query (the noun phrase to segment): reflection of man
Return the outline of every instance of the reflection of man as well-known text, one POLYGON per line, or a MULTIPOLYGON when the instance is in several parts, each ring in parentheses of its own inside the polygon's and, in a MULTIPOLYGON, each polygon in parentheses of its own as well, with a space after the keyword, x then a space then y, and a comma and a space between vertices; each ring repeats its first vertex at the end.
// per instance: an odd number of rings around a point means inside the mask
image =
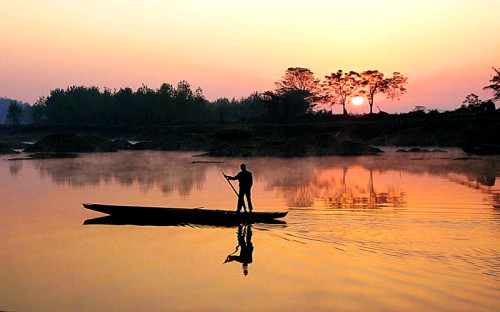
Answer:
POLYGON ((235 250, 232 254, 228 255, 224 263, 235 261, 242 263, 243 273, 245 276, 248 275, 248 264, 252 263, 253 259, 253 252, 254 248, 251 240, 252 234, 251 229, 251 225, 247 225, 245 226, 239 225, 237 234, 238 240, 238 245, 235 250), (240 247, 240 255, 234 255, 238 249, 240 247))
POLYGON ((244 202, 244 196, 246 196, 249 211, 252 212, 253 208, 251 200, 251 188, 253 184, 253 180, 252 173, 246 170, 246 164, 240 164, 241 171, 234 177, 225 175, 225 178, 229 180, 239 180, 239 188, 237 208, 237 212, 240 212, 242 207, 245 207, 244 202))

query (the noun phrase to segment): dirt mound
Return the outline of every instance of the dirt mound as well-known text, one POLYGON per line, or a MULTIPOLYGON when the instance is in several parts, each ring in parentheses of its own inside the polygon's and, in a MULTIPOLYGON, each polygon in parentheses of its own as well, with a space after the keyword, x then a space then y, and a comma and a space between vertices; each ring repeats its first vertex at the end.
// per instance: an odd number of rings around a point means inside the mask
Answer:
POLYGON ((55 134, 46 137, 25 149, 25 152, 113 152, 117 151, 117 147, 113 142, 100 138, 92 136, 80 136, 73 134, 55 134))

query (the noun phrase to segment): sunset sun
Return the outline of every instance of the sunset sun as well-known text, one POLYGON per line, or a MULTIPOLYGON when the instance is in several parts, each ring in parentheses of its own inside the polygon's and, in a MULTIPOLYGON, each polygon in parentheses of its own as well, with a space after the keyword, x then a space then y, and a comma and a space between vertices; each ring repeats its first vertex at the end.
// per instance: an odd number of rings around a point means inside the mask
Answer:
POLYGON ((358 106, 362 105, 364 102, 364 98, 361 96, 357 96, 353 98, 352 99, 351 101, 353 105, 358 106))

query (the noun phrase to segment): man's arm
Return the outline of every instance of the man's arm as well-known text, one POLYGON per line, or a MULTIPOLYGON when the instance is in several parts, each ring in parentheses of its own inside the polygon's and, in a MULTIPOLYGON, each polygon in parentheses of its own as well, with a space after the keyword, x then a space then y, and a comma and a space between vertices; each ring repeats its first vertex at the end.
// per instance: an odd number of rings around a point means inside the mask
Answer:
POLYGON ((237 180, 238 179, 237 176, 232 177, 234 176, 224 175, 227 180, 237 180))

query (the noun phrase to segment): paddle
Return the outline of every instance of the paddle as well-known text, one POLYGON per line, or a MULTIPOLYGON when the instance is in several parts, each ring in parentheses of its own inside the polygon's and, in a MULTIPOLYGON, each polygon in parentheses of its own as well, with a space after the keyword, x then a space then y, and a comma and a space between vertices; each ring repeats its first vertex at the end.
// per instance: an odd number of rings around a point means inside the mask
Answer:
MULTIPOLYGON (((222 173, 234 192, 239 199, 239 195, 238 193, 230 181, 227 177, 223 171, 222 173)), ((243 201, 243 207, 246 212, 247 209, 245 203, 243 201)))

